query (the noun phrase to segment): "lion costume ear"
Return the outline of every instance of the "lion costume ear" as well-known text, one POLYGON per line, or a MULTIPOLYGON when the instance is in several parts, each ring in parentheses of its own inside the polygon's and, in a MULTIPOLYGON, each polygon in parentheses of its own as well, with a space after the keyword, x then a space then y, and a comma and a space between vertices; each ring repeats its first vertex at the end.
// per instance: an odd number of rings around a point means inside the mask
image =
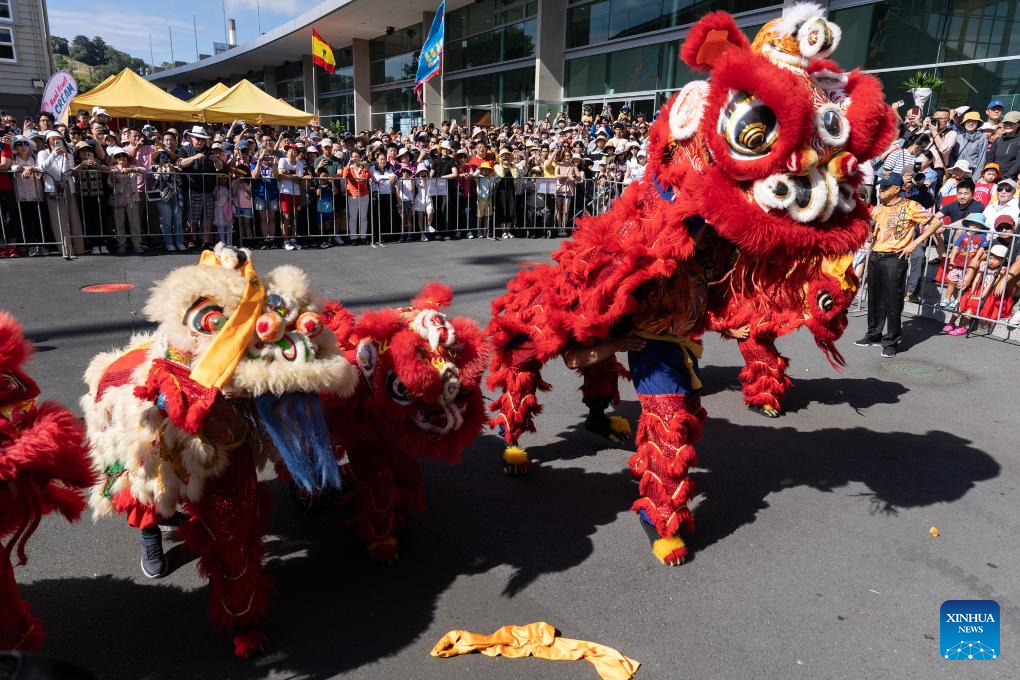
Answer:
POLYGON ((681 48, 680 57, 691 68, 706 72, 713 68, 722 54, 731 49, 750 50, 750 43, 745 34, 738 28, 732 15, 721 11, 715 11, 707 14, 692 26, 681 48))
POLYGON ((447 308, 452 303, 453 291, 451 287, 441 283, 433 281, 427 284, 423 287, 418 295, 411 300, 412 306, 417 309, 426 309, 441 310, 447 308))

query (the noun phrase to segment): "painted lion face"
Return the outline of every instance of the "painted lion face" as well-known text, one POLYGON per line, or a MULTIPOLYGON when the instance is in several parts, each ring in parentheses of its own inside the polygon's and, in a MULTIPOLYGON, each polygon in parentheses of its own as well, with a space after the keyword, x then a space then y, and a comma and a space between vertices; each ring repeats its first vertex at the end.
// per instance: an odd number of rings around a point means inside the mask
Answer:
POLYGON ((474 321, 466 318, 450 318, 441 311, 452 301, 452 289, 437 283, 426 285, 409 307, 368 311, 356 321, 336 303, 329 303, 327 315, 350 359, 361 371, 363 378, 362 388, 368 399, 374 422, 383 426, 382 437, 398 441, 402 448, 418 456, 455 460, 461 451, 479 432, 484 419, 484 409, 480 385, 487 354, 484 336, 474 321), (342 320, 344 314, 351 320, 345 324, 342 320))
MULTIPOLYGON (((263 278, 264 292, 258 309, 243 311, 257 317, 246 342, 246 348, 223 391, 231 395, 252 396, 327 392, 345 394, 352 390, 356 379, 354 370, 336 347, 336 339, 322 321, 323 299, 312 287, 306 274, 295 266, 285 265, 272 270, 263 278)), ((247 274, 244 266, 251 253, 219 244, 215 252, 216 262, 178 268, 156 284, 145 308, 148 319, 159 323, 161 336, 166 339, 171 357, 190 365, 197 364, 234 315, 246 305, 247 276, 258 277, 251 269, 247 274)))
POLYGON ((788 250, 816 249, 833 254, 853 250, 865 238, 868 216, 855 191, 860 182, 859 163, 870 161, 888 145, 894 126, 891 109, 884 103, 879 81, 859 72, 846 73, 824 58, 838 46, 840 31, 816 5, 800 3, 764 27, 751 45, 728 13, 709 13, 692 28, 680 52, 685 63, 708 74, 708 80, 690 82, 666 104, 652 129, 651 165, 658 182, 676 189, 674 199, 701 215, 725 237, 747 251, 765 255, 777 248, 788 250))

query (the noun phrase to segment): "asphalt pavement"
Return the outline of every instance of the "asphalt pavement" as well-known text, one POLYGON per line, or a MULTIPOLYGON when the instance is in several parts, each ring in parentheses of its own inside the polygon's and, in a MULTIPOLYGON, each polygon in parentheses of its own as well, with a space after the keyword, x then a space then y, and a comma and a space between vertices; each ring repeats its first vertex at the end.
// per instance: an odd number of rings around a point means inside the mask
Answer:
MULTIPOLYGON (((769 420, 744 408, 737 382, 741 361, 735 344, 710 335, 702 363, 709 417, 701 444, 693 560, 675 569, 658 564, 630 507, 637 488, 626 469, 628 446, 617 447, 581 429, 580 379, 556 361, 543 374, 555 389, 544 396, 538 432, 523 441, 536 463, 527 479, 511 479, 501 473, 501 439, 486 430, 465 453, 460 466, 424 463, 427 509, 411 518, 401 537, 401 561, 391 568, 372 563, 334 508, 308 513, 292 506, 284 486, 269 480, 276 500, 267 546, 267 572, 277 585, 268 622, 269 650, 253 662, 234 660, 228 640, 206 623, 206 592, 193 557, 179 545, 171 549, 172 574, 153 582, 140 574, 138 537, 120 518, 84 519, 75 526, 49 516, 29 544, 29 563, 15 570, 24 594, 49 630, 44 651, 85 664, 103 678, 224 678, 595 679, 595 670, 585 662, 429 657, 431 645, 452 628, 488 633, 503 625, 547 620, 568 636, 604 643, 643 663, 637 678, 1020 678, 1020 511, 1017 413, 1020 348, 995 339, 943 337, 932 321, 905 321, 905 350, 893 360, 850 343, 864 331, 863 317, 855 314, 840 347, 850 365, 840 374, 829 366, 805 330, 779 341, 795 379, 782 419, 769 420), (948 599, 995 599, 1001 607, 1002 657, 968 664, 943 660, 939 648, 939 606, 948 599)), ((46 395, 77 410, 85 365, 95 353, 126 343, 132 331, 147 327, 141 311, 149 285, 174 267, 196 261, 193 255, 0 261, 0 301, 23 321, 38 350, 28 367, 46 395), (88 294, 79 289, 95 283, 134 283, 127 292, 88 294)), ((486 322, 490 304, 522 261, 544 261, 556 242, 545 240, 475 241, 254 254, 259 271, 290 262, 305 268, 320 288, 356 310, 404 303, 426 282, 437 278, 455 287, 453 311, 486 322)), ((628 384, 617 412, 635 421, 639 408, 628 384)))

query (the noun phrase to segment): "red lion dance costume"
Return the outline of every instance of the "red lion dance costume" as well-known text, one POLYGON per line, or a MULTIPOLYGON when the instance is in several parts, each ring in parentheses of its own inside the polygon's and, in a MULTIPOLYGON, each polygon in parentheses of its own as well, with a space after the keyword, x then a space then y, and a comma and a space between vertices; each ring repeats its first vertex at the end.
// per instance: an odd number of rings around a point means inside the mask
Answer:
POLYGON ((488 356, 485 338, 475 322, 463 317, 449 318, 441 312, 452 303, 452 289, 439 283, 429 283, 411 302, 411 307, 365 311, 358 320, 338 302, 327 303, 326 322, 350 362, 358 366, 361 373, 357 388, 348 398, 327 397, 324 404, 338 453, 347 455, 355 488, 348 497, 355 505, 356 514, 353 521, 359 537, 367 543, 372 558, 390 562, 398 557, 396 533, 404 524, 406 511, 424 509, 424 492, 418 458, 429 458, 451 463, 458 461, 462 451, 475 439, 486 419, 480 384, 488 356))
POLYGON ((6 312, 0 312, 0 536, 5 542, 0 548, 0 650, 36 650, 45 636, 41 623, 31 612, 29 604, 21 599, 15 582, 11 557, 16 552, 19 564, 26 562, 25 546, 45 513, 58 512, 74 522, 85 507, 85 490, 96 482, 84 443, 84 433, 78 419, 56 402, 35 402, 40 393, 36 384, 21 368, 31 352, 31 344, 24 338, 19 323, 6 312))
POLYGON ((249 657, 265 644, 259 624, 267 610, 269 583, 262 570, 262 538, 268 519, 268 491, 258 483, 257 472, 268 463, 280 464, 289 478, 309 493, 340 485, 340 475, 321 408, 320 393, 348 395, 355 386, 356 372, 336 348, 336 340, 322 322, 323 302, 302 271, 292 266, 277 267, 262 279, 256 272, 247 251, 218 245, 215 251, 204 252, 198 265, 180 267, 155 284, 145 309, 147 317, 160 325, 154 333, 135 336, 127 348, 95 357, 85 375, 90 391, 80 400, 87 423, 93 461, 102 475, 90 498, 97 515, 119 512, 146 537, 151 535, 158 523, 182 505, 191 517, 180 530, 186 544, 199 555, 199 570, 210 582, 209 615, 215 625, 233 633, 235 654, 249 657))
MULTIPOLYGON (((516 444, 541 410, 535 393, 549 388, 538 373, 543 364, 567 352, 624 336, 637 336, 645 345, 629 354, 629 366, 642 409, 630 470, 640 480, 639 495, 632 508, 656 533, 652 551, 664 564, 681 564, 689 554, 681 536, 695 528, 688 502, 695 494, 688 473, 706 414, 700 403, 698 367, 703 331, 751 325, 752 337, 741 346, 748 364, 742 375, 749 403, 778 404, 787 384, 785 359, 776 352, 773 339, 806 323, 822 349, 837 363, 842 361, 833 344, 846 325, 845 310, 856 284, 848 270, 849 258, 865 241, 869 222, 867 207, 856 196, 858 162, 874 158, 890 141, 896 123, 876 79, 857 71, 846 73, 826 58, 837 46, 840 33, 818 6, 805 3, 786 8, 782 17, 765 25, 751 44, 729 14, 712 12, 693 26, 680 51, 684 63, 709 75, 707 80, 690 82, 667 102, 650 131, 648 173, 628 187, 605 215, 583 219, 573 238, 553 254, 554 265, 535 265, 509 281, 507 294, 494 301, 489 333, 495 346, 488 385, 502 394, 492 403, 493 419, 508 443, 503 460, 511 473, 527 469, 527 453, 516 444)), ((612 358, 582 369, 584 402, 608 404, 618 400, 617 382, 624 366, 612 358)))

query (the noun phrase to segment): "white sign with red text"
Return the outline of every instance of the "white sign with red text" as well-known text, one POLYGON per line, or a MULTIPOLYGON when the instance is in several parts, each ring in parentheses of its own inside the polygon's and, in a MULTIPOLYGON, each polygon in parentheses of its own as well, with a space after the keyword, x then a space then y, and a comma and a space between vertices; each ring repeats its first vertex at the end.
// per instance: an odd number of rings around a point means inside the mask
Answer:
POLYGON ((53 74, 47 83, 43 93, 41 110, 53 114, 55 120, 62 120, 67 112, 71 102, 78 92, 78 87, 74 77, 65 71, 59 71, 53 74))

